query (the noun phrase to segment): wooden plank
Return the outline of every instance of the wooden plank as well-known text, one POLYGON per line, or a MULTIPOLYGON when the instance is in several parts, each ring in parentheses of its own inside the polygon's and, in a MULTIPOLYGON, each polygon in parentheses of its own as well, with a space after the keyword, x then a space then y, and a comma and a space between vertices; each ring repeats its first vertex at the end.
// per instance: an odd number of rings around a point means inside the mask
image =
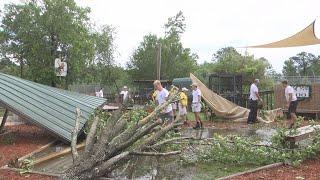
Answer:
POLYGON ((238 177, 239 176, 248 174, 263 170, 265 170, 273 168, 279 167, 284 165, 284 163, 276 163, 272 164, 264 166, 250 170, 238 173, 223 177, 216 179, 219 180, 225 180, 238 177))
POLYGON ((19 162, 20 162, 28 158, 29 158, 35 154, 47 149, 48 148, 50 147, 58 141, 56 140, 53 141, 47 144, 32 152, 24 156, 19 158, 18 161, 19 162))
MULTIPOLYGON (((71 152, 71 148, 69 147, 61 151, 52 153, 44 157, 37 159, 34 161, 34 165, 41 163, 42 163, 51 159, 56 158, 62 156, 71 152)), ((78 145, 77 146, 76 148, 78 149, 81 149, 85 147, 85 143, 82 143, 78 145)))
POLYGON ((286 135, 286 140, 292 142, 297 142, 311 137, 312 136, 316 129, 320 129, 320 125, 308 125, 303 127, 297 128, 296 133, 292 134, 289 133, 292 131, 287 131, 285 137, 286 135))

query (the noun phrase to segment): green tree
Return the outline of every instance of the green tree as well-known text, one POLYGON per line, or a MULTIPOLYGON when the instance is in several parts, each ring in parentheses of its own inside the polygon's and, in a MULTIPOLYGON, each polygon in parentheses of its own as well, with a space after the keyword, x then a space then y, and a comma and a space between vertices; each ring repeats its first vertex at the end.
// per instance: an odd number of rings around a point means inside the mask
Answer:
POLYGON ((155 35, 150 34, 145 36, 143 40, 133 54, 130 61, 127 65, 129 72, 133 79, 155 79, 156 75, 156 62, 157 48, 160 43, 161 45, 161 79, 172 79, 178 77, 184 77, 189 76, 189 73, 194 71, 196 67, 196 61, 199 57, 195 54, 188 48, 184 48, 181 42, 180 36, 185 30, 185 19, 182 12, 179 12, 176 16, 169 18, 168 21, 165 25, 165 36, 162 38, 160 38, 155 35))
POLYGON ((284 63, 283 69, 282 71, 283 75, 288 76, 294 76, 298 75, 298 73, 293 60, 291 59, 287 60, 284 63))
POLYGON ((60 81, 55 75, 55 71, 53 67, 55 58, 59 58, 68 63, 68 74, 66 78, 66 84, 76 81, 81 81, 81 73, 88 63, 92 58, 94 54, 94 42, 90 33, 90 23, 88 13, 91 11, 87 8, 81 8, 72 0, 40 0, 38 1, 26 1, 26 3, 17 5, 13 4, 6 4, 4 10, 4 15, 2 19, 0 31, 4 34, 1 47, 5 57, 13 58, 20 65, 21 71, 20 75, 34 81, 55 86, 60 81), (27 66, 28 71, 24 72, 24 66, 27 66))
POLYGON ((267 88, 273 85, 271 80, 270 82, 270 74, 272 71, 272 67, 268 61, 268 60, 262 57, 262 58, 255 59, 253 55, 246 55, 244 56, 237 52, 235 48, 231 47, 227 47, 219 50, 213 55, 213 64, 212 73, 238 74, 242 74, 243 78, 243 84, 248 85, 256 78, 263 80, 261 84, 263 88, 267 88))
POLYGON ((311 53, 302 52, 294 56, 289 58, 289 60, 286 60, 283 67, 283 74, 287 76, 293 76, 297 75, 304 76, 311 76, 315 75, 318 71, 316 67, 318 66, 319 68, 319 61, 317 57, 311 53))

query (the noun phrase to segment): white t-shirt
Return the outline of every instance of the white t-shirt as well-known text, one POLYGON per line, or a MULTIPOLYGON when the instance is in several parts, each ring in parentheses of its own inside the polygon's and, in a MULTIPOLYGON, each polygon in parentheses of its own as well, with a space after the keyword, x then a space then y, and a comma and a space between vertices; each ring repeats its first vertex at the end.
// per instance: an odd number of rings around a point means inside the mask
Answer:
POLYGON ((200 89, 196 88, 198 89, 192 91, 192 94, 193 98, 192 103, 197 103, 201 101, 201 93, 200 89), (199 98, 200 95, 200 100, 199 98))
POLYGON ((126 100, 128 96, 128 91, 126 90, 124 90, 120 92, 120 95, 123 95, 123 100, 126 100))
POLYGON ((295 90, 290 86, 288 85, 285 89, 285 96, 288 103, 289 101, 289 94, 292 94, 292 100, 290 101, 296 101, 297 99, 295 90))
MULTIPOLYGON (((167 99, 167 98, 169 95, 168 89, 167 91, 164 87, 161 91, 157 91, 157 94, 156 99, 159 105, 163 104, 167 99)), ((170 103, 165 110, 165 113, 168 113, 172 111, 172 106, 170 103)))
POLYGON ((257 88, 256 84, 252 83, 254 84, 251 84, 250 89, 250 94, 249 99, 253 100, 255 100, 253 101, 258 100, 258 98, 256 94, 257 92, 258 94, 258 86, 257 88))
POLYGON ((103 99, 103 91, 101 90, 98 92, 96 92, 96 97, 102 97, 103 99))

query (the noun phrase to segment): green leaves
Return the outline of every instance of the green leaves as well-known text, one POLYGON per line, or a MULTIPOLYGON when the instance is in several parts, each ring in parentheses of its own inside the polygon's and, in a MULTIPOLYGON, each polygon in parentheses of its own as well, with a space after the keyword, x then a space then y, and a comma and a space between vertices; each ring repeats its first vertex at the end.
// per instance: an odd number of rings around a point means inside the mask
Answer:
POLYGON ((146 35, 143 40, 133 54, 130 61, 127 65, 129 72, 133 79, 155 79, 156 75, 156 64, 157 50, 158 44, 161 44, 161 79, 171 79, 179 77, 185 77, 190 75, 188 74, 196 69, 196 61, 199 57, 195 54, 193 54, 189 48, 184 48, 180 39, 180 35, 184 32, 185 28, 185 19, 181 11, 176 16, 169 18, 167 24, 165 24, 165 29, 166 35, 162 38, 152 34, 146 35))

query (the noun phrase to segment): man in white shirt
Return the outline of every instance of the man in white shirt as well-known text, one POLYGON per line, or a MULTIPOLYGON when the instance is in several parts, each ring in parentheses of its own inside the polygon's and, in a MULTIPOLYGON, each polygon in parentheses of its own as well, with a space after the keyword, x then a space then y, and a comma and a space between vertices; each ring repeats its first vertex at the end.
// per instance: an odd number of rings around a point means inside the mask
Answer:
POLYGON ((122 91, 120 92, 122 103, 126 103, 128 99, 128 87, 126 86, 124 86, 122 91))
POLYGON ((192 98, 192 103, 191 108, 192 106, 192 112, 194 112, 196 122, 196 126, 193 128, 196 129, 203 128, 203 124, 201 118, 200 119, 201 105, 201 92, 196 83, 194 83, 191 85, 193 92, 192 90, 192 94, 193 100, 192 98))
POLYGON ((249 105, 250 110, 249 115, 247 121, 248 124, 252 124, 257 122, 258 103, 258 100, 262 101, 259 95, 258 85, 260 81, 258 80, 260 79, 255 79, 253 83, 251 84, 250 88, 249 105))
POLYGON ((298 103, 296 93, 294 89, 289 85, 287 80, 283 80, 282 83, 282 84, 285 89, 285 95, 287 103, 286 107, 288 108, 288 113, 287 118, 289 122, 289 128, 292 128, 294 124, 297 117, 296 116, 296 111, 298 103))
POLYGON ((101 89, 97 92, 96 93, 96 97, 101 97, 102 99, 104 95, 103 94, 103 88, 99 88, 101 89))
MULTIPOLYGON (((156 104, 159 106, 167 101, 169 94, 168 90, 164 88, 159 80, 155 80, 153 84, 157 92, 156 97, 156 104)), ((164 120, 163 121, 167 120, 169 123, 173 122, 173 118, 172 105, 170 104, 160 112, 160 119, 164 120)))

